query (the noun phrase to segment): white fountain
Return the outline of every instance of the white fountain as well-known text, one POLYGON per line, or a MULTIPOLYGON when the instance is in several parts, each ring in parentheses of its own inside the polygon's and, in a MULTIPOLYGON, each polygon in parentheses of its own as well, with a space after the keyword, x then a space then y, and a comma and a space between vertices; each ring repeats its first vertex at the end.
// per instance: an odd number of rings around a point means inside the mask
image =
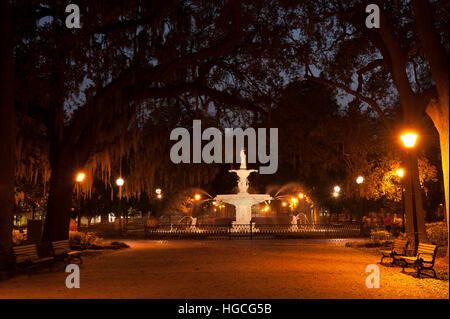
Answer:
MULTIPOLYGON (((253 172, 257 172, 257 170, 248 170, 246 164, 246 154, 243 148, 240 153, 240 158, 241 162, 239 170, 231 170, 229 171, 237 174, 239 178, 238 184, 239 194, 227 194, 217 195, 215 199, 235 206, 236 210, 236 220, 232 222, 231 232, 237 232, 250 231, 251 215, 251 206, 268 200, 272 200, 271 196, 267 194, 249 194, 247 191, 249 186, 248 179, 249 174, 253 172)), ((255 227, 255 223, 251 223, 252 231, 258 231, 255 227)))
POLYGON ((298 227, 299 215, 293 215, 291 221, 291 225, 290 230, 293 231, 297 231, 298 229, 298 227))
POLYGON ((195 232, 198 231, 198 227, 196 226, 197 224, 197 218, 195 218, 191 216, 191 226, 190 224, 189 229, 191 232, 195 232))

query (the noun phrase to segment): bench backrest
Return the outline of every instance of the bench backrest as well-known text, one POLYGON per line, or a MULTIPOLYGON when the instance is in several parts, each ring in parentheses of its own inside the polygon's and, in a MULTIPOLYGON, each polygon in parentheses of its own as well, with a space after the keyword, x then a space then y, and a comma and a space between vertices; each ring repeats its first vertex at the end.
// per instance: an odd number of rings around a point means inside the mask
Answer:
POLYGON ((395 239, 393 243, 393 248, 392 250, 397 254, 404 254, 407 248, 408 244, 409 243, 407 239, 395 239))
POLYGON ((435 245, 429 244, 419 243, 417 251, 417 257, 420 257, 423 261, 428 262, 434 262, 435 257, 437 250, 437 246, 435 245))
POLYGON ((56 254, 60 254, 65 252, 70 251, 70 249, 69 240, 62 240, 60 241, 56 241, 52 242, 52 244, 53 252, 56 254))
POLYGON ((37 252, 37 248, 36 244, 33 244, 29 245, 19 246, 15 246, 14 245, 13 250, 15 261, 15 263, 21 263, 29 260, 32 261, 38 259, 39 259, 38 253, 37 252))

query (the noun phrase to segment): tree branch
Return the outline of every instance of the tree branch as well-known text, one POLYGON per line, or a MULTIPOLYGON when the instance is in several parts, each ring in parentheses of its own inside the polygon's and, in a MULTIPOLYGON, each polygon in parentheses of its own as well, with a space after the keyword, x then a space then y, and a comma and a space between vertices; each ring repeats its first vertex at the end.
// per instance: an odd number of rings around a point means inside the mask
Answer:
POLYGON ((335 87, 342 90, 351 95, 355 96, 355 97, 371 106, 376 112, 379 116, 388 130, 392 130, 392 124, 390 120, 386 116, 379 105, 372 99, 367 97, 356 91, 351 89, 344 85, 330 81, 326 79, 316 77, 307 75, 306 79, 322 84, 335 87))

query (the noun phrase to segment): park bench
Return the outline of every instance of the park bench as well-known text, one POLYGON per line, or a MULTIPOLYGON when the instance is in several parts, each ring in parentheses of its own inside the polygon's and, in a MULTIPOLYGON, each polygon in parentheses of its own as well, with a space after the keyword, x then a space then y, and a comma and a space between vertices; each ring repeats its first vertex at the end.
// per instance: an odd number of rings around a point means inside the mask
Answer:
POLYGON ((401 260, 401 256, 406 256, 406 253, 409 242, 408 239, 395 239, 392 246, 392 249, 388 250, 381 250, 382 257, 380 261, 380 264, 382 264, 384 259, 386 258, 390 258, 392 259, 391 266, 395 265, 396 261, 397 261, 401 260))
MULTIPOLYGON (((402 272, 404 272, 405 268, 409 266, 414 266, 417 270, 417 277, 420 278, 424 270, 431 270, 433 273, 433 278, 436 278, 436 273, 434 269, 433 269, 438 246, 429 244, 419 243, 417 250, 416 256, 409 257, 407 256, 402 256, 403 265, 402 272)), ((427 275, 429 274, 423 273, 427 275)))
POLYGON ((31 245, 17 246, 13 247, 14 260, 14 264, 16 269, 26 270, 27 272, 32 269, 36 270, 37 267, 41 265, 48 265, 50 271, 52 271, 52 266, 54 261, 54 257, 38 257, 37 244, 29 244, 31 245))
POLYGON ((62 240, 60 241, 55 241, 51 243, 52 245, 52 249, 53 255, 56 260, 61 260, 65 261, 66 264, 72 263, 73 260, 77 260, 80 265, 83 263, 80 251, 70 250, 69 240, 62 240))

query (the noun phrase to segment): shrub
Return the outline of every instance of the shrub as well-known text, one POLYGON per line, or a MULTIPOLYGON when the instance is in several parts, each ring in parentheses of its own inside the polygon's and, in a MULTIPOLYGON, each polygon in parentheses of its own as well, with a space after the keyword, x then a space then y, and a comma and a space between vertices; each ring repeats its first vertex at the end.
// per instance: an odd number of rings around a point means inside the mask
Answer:
POLYGON ((12 237, 14 246, 15 245, 20 245, 26 241, 27 239, 27 238, 26 234, 17 230, 13 230, 12 237))
POLYGON ((82 232, 71 231, 70 233, 69 231, 69 239, 71 247, 83 248, 87 248, 103 246, 103 239, 97 236, 95 233, 91 232, 84 233, 82 232))
POLYGON ((447 244, 448 235, 447 224, 444 222, 435 222, 437 223, 432 223, 426 224, 426 228, 427 236, 430 242, 436 245, 442 246, 446 246, 447 244))
POLYGON ((387 231, 385 230, 372 230, 370 233, 371 240, 374 241, 385 241, 390 240, 392 235, 387 231))

